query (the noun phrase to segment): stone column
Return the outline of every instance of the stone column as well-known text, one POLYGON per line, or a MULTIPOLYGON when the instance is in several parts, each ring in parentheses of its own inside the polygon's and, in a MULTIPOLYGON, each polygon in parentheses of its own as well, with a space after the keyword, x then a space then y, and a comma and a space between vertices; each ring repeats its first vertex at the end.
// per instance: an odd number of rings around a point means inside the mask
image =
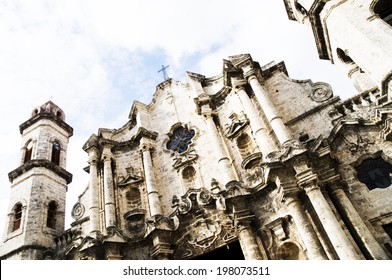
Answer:
POLYGON ((248 95, 245 90, 243 85, 238 85, 236 88, 236 92, 243 106, 250 123, 252 129, 254 134, 255 140, 259 148, 263 155, 264 159, 268 154, 277 150, 274 143, 269 134, 268 130, 262 122, 260 117, 258 113, 248 95))
POLYGON ((348 237, 346 235, 333 212, 325 198, 322 193, 316 182, 316 175, 313 176, 305 182, 299 183, 305 190, 320 220, 336 252, 341 260, 351 260, 364 259, 362 255, 357 252, 356 251, 348 237))
POLYGON ((358 213, 348 197, 340 185, 334 184, 329 189, 331 197, 340 211, 340 213, 350 225, 355 232, 356 237, 364 248, 373 259, 380 259, 385 260, 389 258, 385 252, 370 231, 358 213))
POLYGON ((98 185, 97 170, 98 156, 98 152, 94 147, 88 151, 89 153, 89 170, 90 180, 89 184, 90 200, 89 217, 90 215, 90 234, 95 234, 100 231, 99 208, 99 198, 98 185))
POLYGON ((205 116, 206 120, 207 127, 209 134, 213 139, 212 140, 214 147, 214 151, 218 158, 218 168, 220 172, 221 176, 222 183, 226 186, 230 182, 237 180, 233 167, 231 163, 231 160, 225 148, 223 140, 215 124, 211 110, 203 107, 203 115, 205 116))
POLYGON ((159 196, 158 189, 156 185, 155 176, 153 170, 153 166, 150 151, 152 149, 151 144, 147 142, 143 137, 141 140, 141 148, 143 156, 143 163, 145 178, 146 187, 147 191, 149 206, 150 210, 150 214, 152 217, 158 215, 163 215, 162 207, 159 196))
POLYGON ((244 70, 244 75, 247 77, 248 81, 251 86, 254 93, 263 111, 275 134, 277 138, 281 145, 290 140, 292 140, 292 137, 285 125, 282 119, 278 114, 274 105, 270 99, 267 92, 263 88, 259 82, 257 77, 253 69, 246 72, 244 70))
POLYGON ((306 248, 306 252, 309 259, 314 260, 327 260, 328 258, 323 248, 321 243, 318 238, 303 209, 300 201, 298 198, 298 193, 294 192, 284 196, 284 201, 289 211, 289 213, 293 218, 296 225, 297 230, 306 248))
POLYGON ((254 216, 250 214, 248 210, 243 210, 241 211, 234 212, 235 216, 235 223, 237 227, 238 231, 238 237, 241 248, 243 253, 246 260, 259 260, 263 259, 262 255, 258 246, 256 238, 254 234, 252 225, 251 221, 254 216))
POLYGON ((111 161, 112 157, 110 147, 104 147, 102 155, 103 165, 104 163, 103 171, 104 171, 103 175, 104 179, 104 194, 105 216, 105 222, 106 228, 115 227, 116 222, 115 209, 115 203, 114 192, 113 181, 111 161))
POLYGON ((106 247, 106 259, 109 260, 121 260, 122 258, 120 251, 117 245, 118 244, 108 244, 106 247))

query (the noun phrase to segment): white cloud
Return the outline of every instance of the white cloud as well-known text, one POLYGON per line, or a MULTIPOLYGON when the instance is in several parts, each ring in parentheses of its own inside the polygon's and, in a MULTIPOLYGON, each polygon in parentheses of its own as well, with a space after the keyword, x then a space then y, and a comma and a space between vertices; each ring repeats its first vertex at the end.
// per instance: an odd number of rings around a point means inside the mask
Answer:
POLYGON ((30 117, 30 113, 33 108, 44 103, 53 96, 53 101, 65 111, 68 123, 74 127, 75 134, 70 140, 68 159, 68 170, 74 174, 74 180, 69 189, 68 212, 76 200, 77 195, 85 188, 88 179, 81 169, 86 165, 87 157, 81 147, 91 134, 96 132, 99 127, 117 128, 126 123, 129 110, 134 99, 148 103, 157 85, 162 79, 157 72, 162 64, 170 64, 169 75, 174 78, 184 77, 187 70, 206 75, 220 75, 223 58, 240 53, 251 53, 254 59, 262 63, 285 60, 290 74, 293 78, 333 81, 341 91, 350 91, 349 82, 338 80, 339 72, 327 62, 319 61, 311 35, 311 31, 287 19, 282 1, 250 0, 237 1, 205 0, 194 1, 172 0, 95 1, 91 0, 37 1, 8 0, 0 2, 0 78, 2 143, 0 150, 2 157, 0 164, 0 228, 4 223, 10 188, 7 173, 19 165, 20 136, 17 127, 30 117))

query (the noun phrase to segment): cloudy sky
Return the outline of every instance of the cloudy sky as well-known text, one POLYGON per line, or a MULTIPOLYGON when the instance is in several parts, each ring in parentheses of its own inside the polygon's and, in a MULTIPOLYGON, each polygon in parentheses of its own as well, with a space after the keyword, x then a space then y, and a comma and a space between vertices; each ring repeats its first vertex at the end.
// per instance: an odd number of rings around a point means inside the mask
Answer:
POLYGON ((90 0, 34 1, 12 0, 0 1, 0 94, 1 98, 0 118, 2 134, 0 149, 0 229, 4 224, 7 212, 10 185, 7 173, 19 166, 21 139, 18 126, 29 118, 33 108, 51 100, 65 111, 67 123, 74 127, 74 136, 70 139, 67 168, 74 176, 67 197, 67 228, 71 221, 69 213, 78 196, 88 183, 88 175, 81 170, 87 165, 87 156, 81 148, 90 135, 101 127, 118 128, 125 124, 132 103, 135 99, 149 104, 157 84, 164 80, 158 71, 162 65, 169 65, 168 74, 173 79, 186 82, 186 71, 212 76, 221 74, 222 60, 231 55, 248 53, 263 66, 271 61, 285 61, 290 77, 297 79, 309 79, 328 82, 333 86, 335 95, 339 95, 344 99, 354 94, 354 90, 342 71, 328 61, 319 61, 311 30, 295 22, 288 20, 282 0, 201 0, 195 1, 173 0, 111 0, 106 1, 90 0))

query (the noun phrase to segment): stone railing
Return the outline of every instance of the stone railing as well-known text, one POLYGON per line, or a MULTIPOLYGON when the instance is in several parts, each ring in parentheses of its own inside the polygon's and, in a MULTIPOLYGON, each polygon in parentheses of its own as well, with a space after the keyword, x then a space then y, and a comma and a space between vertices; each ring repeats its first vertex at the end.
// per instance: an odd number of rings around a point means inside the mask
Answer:
POLYGON ((333 110, 329 111, 329 115, 332 119, 333 123, 334 122, 341 118, 351 114, 366 107, 372 106, 377 104, 379 99, 379 92, 366 91, 361 93, 334 106, 333 110))

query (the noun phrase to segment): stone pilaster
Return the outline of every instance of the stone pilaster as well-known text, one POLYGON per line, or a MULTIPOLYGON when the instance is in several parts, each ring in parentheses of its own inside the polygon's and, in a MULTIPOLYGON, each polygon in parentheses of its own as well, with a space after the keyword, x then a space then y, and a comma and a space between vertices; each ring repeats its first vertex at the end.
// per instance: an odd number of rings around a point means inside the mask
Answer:
POLYGON ((334 202, 338 208, 345 221, 350 225, 354 232, 358 241, 361 243, 360 246, 367 251, 367 252, 372 259, 380 259, 384 260, 389 259, 388 255, 384 251, 380 245, 374 237, 360 216, 342 188, 339 184, 335 183, 329 187, 329 192, 334 202))
POLYGON ((153 243, 153 246, 151 250, 151 255, 154 259, 161 260, 169 260, 171 259, 174 252, 170 243, 168 241, 167 243, 168 237, 168 233, 169 232, 165 231, 158 230, 153 233, 152 239, 153 243))
POLYGON ((115 206, 114 188, 113 183, 113 179, 111 162, 112 160, 111 147, 105 146, 102 155, 103 165, 104 189, 104 194, 105 216, 105 224, 106 228, 114 227, 116 225, 115 206))
POLYGON ((298 197, 298 193, 299 192, 296 191, 285 194, 283 199, 289 211, 289 213, 293 218, 296 225, 297 230, 306 248, 306 252, 308 259, 315 260, 324 260, 328 259, 328 258, 317 235, 309 221, 298 197))
POLYGON ((206 119, 207 128, 210 136, 213 138, 214 151, 218 158, 218 168, 220 172, 222 182, 224 186, 233 181, 236 181, 237 179, 234 169, 231 163, 231 159, 227 152, 222 138, 217 128, 213 119, 213 115, 210 108, 206 104, 202 108, 202 112, 206 119))
POLYGON ((162 205, 161 204, 155 178, 150 150, 153 148, 150 142, 143 137, 140 142, 140 148, 142 152, 143 156, 143 165, 146 185, 148 198, 150 213, 152 217, 156 215, 163 215, 162 205))
POLYGON ((89 184, 90 202, 89 214, 90 218, 90 234, 94 235, 100 231, 99 210, 99 198, 98 185, 97 170, 97 166, 99 158, 97 149, 93 148, 88 149, 89 157, 89 168, 90 180, 89 184))
POLYGON ((235 217, 235 223, 237 227, 238 231, 238 237, 242 251, 246 260, 259 260, 263 259, 262 255, 258 246, 255 234, 252 225, 252 220, 254 216, 250 214, 248 210, 239 211, 234 213, 235 217))
POLYGON ((242 83, 237 83, 235 90, 243 106, 250 123, 250 127, 251 127, 254 134, 255 140, 259 148, 263 155, 264 159, 268 154, 277 150, 273 141, 269 134, 268 129, 262 121, 256 109, 245 90, 244 85, 247 82, 243 81, 242 83))
POLYGON ((252 88, 253 91, 265 115, 277 138, 280 144, 282 145, 288 141, 292 140, 292 137, 289 132, 282 119, 277 112, 275 106, 270 99, 267 92, 263 88, 258 80, 257 76, 255 74, 253 69, 249 69, 243 68, 244 74, 252 88))
POLYGON ((353 245, 343 230, 337 219, 317 184, 317 176, 308 169, 299 174, 297 172, 298 183, 305 191, 310 200, 313 207, 317 214, 324 229, 336 252, 341 260, 351 260, 364 259, 362 255, 356 251, 353 245))
POLYGON ((121 254, 120 253, 119 247, 115 244, 110 244, 106 246, 106 259, 109 260, 121 260, 122 258, 121 254))

